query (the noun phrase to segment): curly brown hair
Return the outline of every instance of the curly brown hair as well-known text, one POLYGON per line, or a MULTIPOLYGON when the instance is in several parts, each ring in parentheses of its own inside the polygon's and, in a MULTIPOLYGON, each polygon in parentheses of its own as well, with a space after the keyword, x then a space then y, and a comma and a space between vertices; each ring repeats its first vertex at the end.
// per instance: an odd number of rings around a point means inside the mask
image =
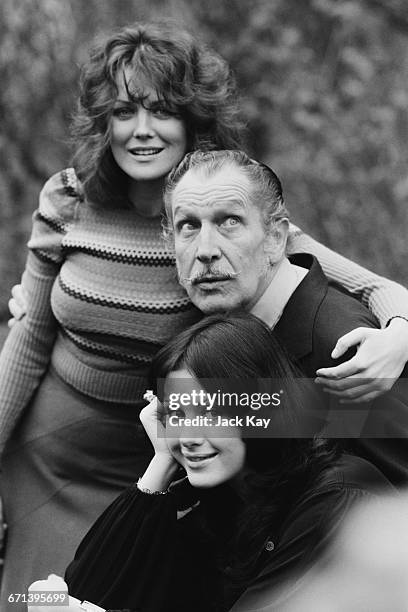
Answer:
POLYGON ((245 130, 240 114, 234 77, 228 65, 222 58, 177 25, 157 23, 139 24, 123 28, 99 40, 90 53, 89 61, 84 65, 81 73, 78 109, 73 121, 72 132, 75 150, 73 164, 88 199, 94 203, 119 206, 127 205, 128 177, 117 165, 110 151, 111 123, 112 110, 118 94, 117 77, 128 67, 133 72, 132 86, 139 79, 148 82, 167 106, 175 110, 185 123, 188 140, 187 150, 232 149, 241 148, 245 130))

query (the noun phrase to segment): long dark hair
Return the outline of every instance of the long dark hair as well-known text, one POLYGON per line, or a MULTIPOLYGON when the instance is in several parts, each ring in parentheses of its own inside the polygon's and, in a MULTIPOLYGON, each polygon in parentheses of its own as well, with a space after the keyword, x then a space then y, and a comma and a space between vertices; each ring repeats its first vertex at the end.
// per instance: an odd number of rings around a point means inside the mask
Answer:
POLYGON ((177 24, 161 23, 138 23, 100 38, 92 50, 88 62, 83 66, 80 82, 80 94, 77 112, 74 118, 72 131, 75 148, 74 165, 77 174, 83 185, 86 196, 96 204, 127 205, 126 195, 128 178, 115 162, 110 150, 110 121, 114 104, 118 93, 116 80, 125 68, 130 68, 134 77, 131 85, 137 87, 139 77, 148 82, 170 109, 175 109, 185 122, 188 138, 188 151, 199 149, 229 149, 242 148, 244 131, 240 113, 234 78, 228 65, 221 57, 194 38, 177 24))
MULTIPOLYGON (((328 441, 317 438, 287 438, 244 438, 247 448, 246 465, 239 482, 239 495, 235 500, 239 509, 234 521, 235 529, 228 546, 227 558, 222 563, 233 582, 246 583, 255 573, 272 525, 280 525, 294 503, 333 462, 338 455, 336 447, 328 441)), ((152 381, 163 379, 171 372, 178 369, 186 369, 199 380, 219 379, 234 381, 256 379, 285 379, 285 388, 289 394, 282 412, 291 424, 293 415, 301 415, 305 408, 305 379, 299 378, 303 375, 291 362, 287 354, 274 335, 262 321, 247 313, 235 313, 227 315, 215 315, 205 318, 175 338, 158 353, 152 364, 152 381)), ((205 492, 204 499, 208 510, 206 528, 211 530, 221 518, 222 508, 226 508, 225 487, 205 492)), ((312 389, 308 389, 309 400, 318 401, 312 389)))

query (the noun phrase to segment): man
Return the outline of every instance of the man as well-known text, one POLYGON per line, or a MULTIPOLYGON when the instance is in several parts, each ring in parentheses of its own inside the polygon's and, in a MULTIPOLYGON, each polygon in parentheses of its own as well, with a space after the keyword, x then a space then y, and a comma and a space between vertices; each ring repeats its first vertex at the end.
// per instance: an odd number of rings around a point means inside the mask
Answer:
MULTIPOLYGON (((294 256, 289 260, 285 254, 288 226, 288 215, 284 204, 279 180, 269 168, 250 159, 243 153, 236 151, 198 152, 189 154, 169 178, 165 199, 170 231, 174 234, 174 244, 179 278, 194 304, 205 314, 244 308, 259 317, 273 329, 307 377, 315 377, 316 368, 335 365, 331 352, 339 337, 360 326, 376 329, 377 323, 367 309, 354 299, 336 288, 329 285, 316 259, 309 255, 294 256)), ((336 406, 327 433, 332 436, 358 438, 351 445, 378 466, 395 484, 408 483, 408 452, 404 438, 408 431, 408 412, 405 401, 406 394, 400 385, 371 405, 370 410, 336 406)), ((342 359, 348 359, 351 355, 346 353, 342 359)))

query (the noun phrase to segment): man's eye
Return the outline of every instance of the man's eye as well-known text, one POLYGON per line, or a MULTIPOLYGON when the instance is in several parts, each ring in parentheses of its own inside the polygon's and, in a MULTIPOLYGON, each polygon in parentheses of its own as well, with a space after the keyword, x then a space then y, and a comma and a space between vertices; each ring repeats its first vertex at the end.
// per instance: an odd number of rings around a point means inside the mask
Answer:
POLYGON ((113 116, 118 119, 121 120, 125 120, 129 119, 134 116, 134 111, 132 108, 124 107, 118 107, 113 110, 113 116))
POLYGON ((222 222, 222 226, 227 227, 234 227, 240 224, 241 221, 239 217, 235 216, 227 216, 222 222))

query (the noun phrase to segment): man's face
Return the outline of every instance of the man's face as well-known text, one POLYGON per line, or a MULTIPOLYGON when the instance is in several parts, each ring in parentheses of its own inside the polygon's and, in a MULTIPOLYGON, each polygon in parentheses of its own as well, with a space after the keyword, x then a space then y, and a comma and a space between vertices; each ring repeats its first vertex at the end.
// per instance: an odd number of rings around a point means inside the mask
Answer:
POLYGON ((224 312, 241 308, 250 309, 258 300, 270 282, 271 268, 268 259, 268 244, 273 238, 267 236, 260 210, 252 201, 250 179, 237 167, 228 164, 209 178, 196 169, 189 170, 182 178, 173 192, 172 203, 175 249, 179 279, 194 304, 204 313, 224 312))

